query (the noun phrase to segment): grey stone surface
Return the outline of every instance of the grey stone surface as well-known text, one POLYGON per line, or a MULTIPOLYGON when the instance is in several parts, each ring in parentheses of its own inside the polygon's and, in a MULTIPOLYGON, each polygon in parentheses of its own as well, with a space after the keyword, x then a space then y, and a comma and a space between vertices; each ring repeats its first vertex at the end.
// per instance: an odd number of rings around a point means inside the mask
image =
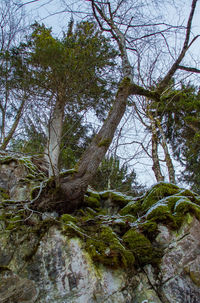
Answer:
MULTIPOLYGON (((65 234, 60 226, 52 223, 48 225, 50 215, 57 221, 57 215, 46 213, 44 217, 34 214, 24 223, 24 228, 5 230, 3 215, 0 211, 0 303, 200 303, 200 221, 194 216, 187 213, 180 229, 176 231, 162 224, 158 226, 158 233, 154 244, 163 249, 163 254, 159 264, 153 266, 149 264, 141 268, 123 268, 113 269, 93 262, 90 256, 86 251, 84 239, 65 234), (41 228, 41 222, 46 223, 45 227, 41 228)), ((22 195, 23 189, 18 182, 21 178, 26 176, 26 171, 22 166, 18 166, 15 160, 6 165, 1 165, 0 180, 0 186, 5 190, 10 191, 11 196, 17 200, 25 197, 27 186, 22 195)))

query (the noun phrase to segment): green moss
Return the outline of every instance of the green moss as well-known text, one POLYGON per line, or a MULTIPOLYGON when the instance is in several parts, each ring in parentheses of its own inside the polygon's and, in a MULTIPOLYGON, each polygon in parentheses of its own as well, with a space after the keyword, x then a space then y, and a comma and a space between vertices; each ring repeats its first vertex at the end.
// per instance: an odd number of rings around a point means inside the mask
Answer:
POLYGON ((179 187, 173 184, 161 182, 159 182, 159 183, 152 187, 152 189, 148 192, 147 193, 143 200, 142 205, 142 210, 145 211, 146 211, 153 205, 158 201, 166 197, 176 194, 180 191, 179 187))
POLYGON ((88 188, 87 191, 87 195, 88 195, 97 199, 100 200, 100 196, 99 192, 96 191, 91 189, 92 188, 88 188))
POLYGON ((142 231, 143 232, 151 235, 153 232, 154 236, 157 229, 157 223, 154 221, 148 220, 144 222, 139 224, 139 227, 142 231))
POLYGON ((133 197, 129 196, 126 195, 119 192, 118 192, 111 190, 107 190, 105 191, 99 192, 100 197, 103 199, 111 199, 113 203, 114 202, 117 202, 115 203, 122 207, 126 205, 128 205, 126 204, 133 200, 133 197))
POLYGON ((136 221, 138 219, 134 216, 129 214, 123 216, 119 216, 124 219, 123 220, 126 222, 128 222, 132 223, 136 221))
POLYGON ((32 162, 30 158, 31 157, 22 157, 18 159, 18 162, 27 168, 29 172, 33 175, 36 175, 38 173, 38 169, 37 168, 32 162))
POLYGON ((19 215, 17 215, 11 218, 7 221, 8 223, 6 227, 6 230, 11 230, 15 229, 20 226, 23 222, 23 220, 21 216, 19 215))
POLYGON ((13 161, 17 161, 16 162, 18 161, 11 156, 5 156, 7 155, 3 156, 1 154, 0 159, 0 163, 3 164, 8 164, 13 161))
POLYGON ((63 214, 61 217, 61 222, 66 223, 70 222, 77 223, 78 219, 77 221, 77 218, 76 218, 71 215, 67 214, 63 214))
POLYGON ((145 216, 147 219, 148 220, 165 223, 165 224, 169 225, 174 228, 178 227, 179 223, 176 218, 172 215, 167 203, 165 204, 161 202, 162 200, 151 207, 148 212, 147 212, 145 216))
POLYGON ((73 222, 69 221, 66 223, 62 224, 62 228, 64 233, 66 233, 70 236, 74 236, 74 235, 79 237, 81 238, 85 238, 83 237, 87 236, 84 230, 83 230, 77 225, 73 222))
POLYGON ((192 281, 199 287, 200 287, 200 273, 197 271, 190 271, 189 274, 192 281))
POLYGON ((184 214, 188 212, 193 213, 195 214, 196 218, 200 220, 200 206, 192 202, 186 197, 179 199, 176 204, 174 208, 174 213, 176 217, 183 217, 184 214))
POLYGON ((86 249, 94 261, 96 261, 108 266, 115 267, 122 267, 120 266, 126 267, 134 264, 135 260, 135 259, 132 253, 121 244, 120 240, 117 236, 113 231, 111 227, 106 226, 102 226, 99 231, 98 236, 96 235, 91 238, 87 239, 86 244, 86 249))
POLYGON ((59 173, 59 177, 63 178, 68 176, 71 175, 72 175, 77 172, 77 169, 76 168, 72 168, 72 169, 65 170, 59 173))
POLYGON ((197 194, 190 190, 186 189, 183 189, 179 191, 176 195, 177 196, 187 197, 188 198, 193 202, 199 205, 200 205, 200 196, 197 195, 197 194))
POLYGON ((149 239, 146 237, 140 232, 134 228, 133 228, 128 231, 125 234, 122 239, 128 246, 135 256, 135 257, 137 261, 140 265, 144 265, 150 263, 157 263, 160 258, 160 251, 156 251, 153 247, 149 239))
POLYGON ((103 147, 101 146, 108 147, 109 147, 112 141, 110 138, 105 138, 103 139, 98 143, 98 147, 103 147))
POLYGON ((93 217, 97 215, 97 212, 93 209, 89 207, 88 208, 87 206, 86 211, 89 215, 93 217))
POLYGON ((131 215, 139 217, 138 216, 138 215, 141 209, 141 200, 134 200, 136 201, 129 202, 124 208, 119 211, 120 215, 127 215, 131 214, 131 215))
POLYGON ((5 200, 9 199, 9 194, 7 190, 3 188, 0 188, 0 199, 5 200))
POLYGON ((151 207, 148 212, 147 212, 145 216, 147 219, 148 220, 152 219, 156 220, 157 218, 162 219, 167 217, 171 214, 167 204, 161 203, 160 201, 158 202, 151 207))
POLYGON ((90 196, 84 195, 84 205, 89 207, 92 208, 99 208, 100 206, 100 202, 97 198, 90 196))
POLYGON ((131 81, 129 77, 124 77, 120 84, 119 85, 119 90, 127 87, 128 89, 129 85, 130 87, 131 81))

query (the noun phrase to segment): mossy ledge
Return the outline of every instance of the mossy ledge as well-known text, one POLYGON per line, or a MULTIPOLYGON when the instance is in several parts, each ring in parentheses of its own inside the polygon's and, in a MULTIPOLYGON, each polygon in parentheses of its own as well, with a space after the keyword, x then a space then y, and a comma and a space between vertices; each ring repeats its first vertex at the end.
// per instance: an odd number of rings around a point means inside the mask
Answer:
MULTIPOLYGON (((29 204, 26 205, 27 201, 13 201, 9 200, 9 193, 2 188, 1 190, 0 217, 0 226, 1 232, 6 232, 10 234, 20 231, 35 233, 45 226, 45 233, 51 225, 57 225, 62 232, 70 237, 78 237, 82 239, 84 247, 96 263, 101 263, 107 266, 116 268, 121 267, 136 267, 143 266, 147 264, 157 264, 162 256, 162 250, 156 242, 156 237, 158 233, 158 224, 163 224, 174 230, 178 230, 181 226, 188 212, 200 220, 200 197, 192 191, 180 188, 172 184, 161 182, 152 187, 141 197, 136 198, 124 195, 118 192, 112 191, 97 192, 90 187, 86 193, 83 207, 72 214, 65 214, 54 216, 50 215, 48 223, 43 214, 37 210, 32 210, 29 204), (118 206, 118 210, 112 213, 112 209, 108 211, 105 201, 118 206)), ((33 168, 30 161, 15 161, 26 168, 27 174, 32 173, 35 177, 35 188, 32 199, 34 199, 39 190, 42 189, 40 181, 37 180, 37 173, 41 179, 41 175, 33 165, 33 168)), ((1 164, 8 165, 14 158, 5 158, 5 162, 1 158, 1 164)), ((51 189, 51 181, 43 181, 50 191, 51 189)))
POLYGON ((107 198, 116 200, 121 197, 121 205, 126 204, 117 214, 108 214, 106 209, 97 208, 96 202, 76 213, 77 223, 72 219, 73 224, 64 230, 68 233, 75 234, 82 237, 84 241, 86 250, 89 252, 94 261, 102 263, 107 266, 116 267, 142 266, 148 264, 158 264, 162 256, 162 250, 157 244, 155 240, 158 233, 157 227, 159 223, 166 225, 169 229, 178 230, 185 219, 187 213, 190 213, 200 221, 200 197, 192 191, 179 188, 178 186, 168 183, 160 182, 147 191, 143 196, 138 198, 124 197, 121 193, 107 192, 98 192, 88 191, 87 196, 97 199, 101 204, 103 199, 107 198))

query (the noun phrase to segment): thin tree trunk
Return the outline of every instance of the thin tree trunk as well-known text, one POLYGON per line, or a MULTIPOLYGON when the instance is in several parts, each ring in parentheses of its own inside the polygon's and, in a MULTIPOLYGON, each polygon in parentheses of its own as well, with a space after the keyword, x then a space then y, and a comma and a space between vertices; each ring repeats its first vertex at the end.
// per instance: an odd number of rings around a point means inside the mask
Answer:
POLYGON ((156 122, 154 117, 150 111, 149 108, 148 104, 147 107, 147 115, 150 120, 151 124, 152 138, 152 158, 153 164, 152 169, 156 178, 157 182, 163 181, 164 179, 164 177, 161 172, 159 156, 158 155, 158 142, 159 142, 157 130, 156 126, 156 122))
POLYGON ((175 173, 174 167, 172 162, 171 158, 166 141, 165 135, 162 128, 160 121, 157 118, 156 120, 157 124, 159 128, 160 133, 162 138, 162 142, 161 142, 165 156, 165 159, 168 171, 169 179, 170 182, 176 184, 175 173))
POLYGON ((26 99, 25 97, 22 101, 20 106, 17 112, 17 114, 15 118, 15 120, 11 128, 6 137, 4 137, 3 141, 0 147, 3 150, 5 150, 14 134, 19 123, 20 119, 22 115, 23 110, 26 99))
POLYGON ((157 182, 165 180, 164 179, 164 177, 161 172, 160 163, 158 155, 158 138, 156 129, 154 124, 154 126, 152 126, 152 158, 153 164, 152 169, 154 172, 157 182))
POLYGON ((49 134, 45 156, 45 160, 48 162, 49 170, 49 177, 54 176, 58 176, 59 172, 58 163, 60 151, 60 147, 62 132, 63 126, 64 106, 64 102, 61 102, 59 98, 58 98, 55 105, 53 112, 52 118, 49 125, 49 134))

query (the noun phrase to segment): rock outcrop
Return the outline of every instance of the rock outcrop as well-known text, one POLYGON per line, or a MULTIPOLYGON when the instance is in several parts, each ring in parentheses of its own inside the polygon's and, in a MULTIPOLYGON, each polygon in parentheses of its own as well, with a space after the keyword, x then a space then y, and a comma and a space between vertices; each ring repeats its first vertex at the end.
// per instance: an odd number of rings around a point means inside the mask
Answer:
POLYGON ((98 193, 90 188, 86 194, 84 207, 73 214, 59 214, 55 212, 42 212, 36 209, 35 205, 45 187, 50 188, 48 181, 42 173, 31 162, 29 158, 9 157, 4 155, 1 159, 0 182, 0 193, 1 197, 0 208, 0 303, 119 303, 200 303, 200 197, 192 192, 167 183, 158 183, 141 197, 135 198, 111 191, 107 191, 98 193))

